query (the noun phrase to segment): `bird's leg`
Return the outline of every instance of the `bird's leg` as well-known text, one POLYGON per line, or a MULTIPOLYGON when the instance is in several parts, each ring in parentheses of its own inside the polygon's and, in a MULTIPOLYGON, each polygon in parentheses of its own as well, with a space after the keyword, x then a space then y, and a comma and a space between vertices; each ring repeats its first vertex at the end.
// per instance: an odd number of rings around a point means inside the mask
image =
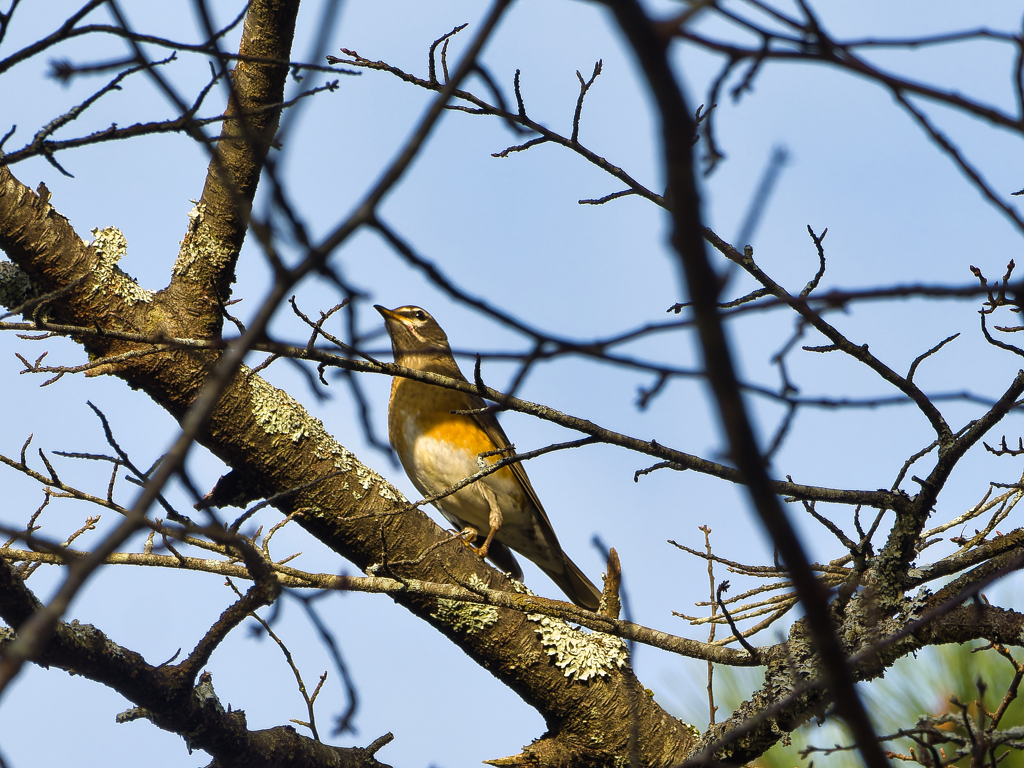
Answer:
POLYGON ((502 513, 494 494, 486 485, 480 484, 479 488, 482 494, 487 501, 489 506, 489 521, 490 529, 483 545, 477 549, 477 554, 482 558, 486 557, 491 543, 502 524, 503 520, 502 513))

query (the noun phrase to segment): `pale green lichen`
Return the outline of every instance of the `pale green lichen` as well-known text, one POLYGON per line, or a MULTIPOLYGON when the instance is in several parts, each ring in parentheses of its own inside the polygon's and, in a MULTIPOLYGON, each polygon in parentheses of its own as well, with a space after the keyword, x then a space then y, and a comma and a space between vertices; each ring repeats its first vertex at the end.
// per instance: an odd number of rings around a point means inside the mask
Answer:
MULTIPOLYGON (((484 630, 496 623, 498 619, 498 609, 493 606, 442 598, 437 601, 437 609, 431 615, 456 631, 471 635, 484 630)), ((476 575, 470 575, 469 582, 473 587, 487 589, 488 585, 476 575)))
POLYGON ((513 590, 519 593, 533 596, 536 594, 525 585, 525 584, 506 575, 513 590))
POLYGON ((200 678, 200 682, 194 690, 194 694, 199 701, 203 708, 210 706, 218 713, 223 714, 225 710, 214 690, 212 679, 208 675, 204 675, 200 678))
POLYGON ((619 638, 601 632, 587 632, 560 619, 539 614, 527 614, 527 619, 538 624, 537 632, 548 655, 554 657, 555 665, 562 670, 565 677, 582 681, 598 676, 607 676, 612 668, 620 668, 629 660, 625 643, 619 638))
POLYGON ((29 276, 13 263, 4 261, 0 265, 0 306, 10 309, 17 307, 42 294, 39 288, 34 284, 29 276))
POLYGON ((792 739, 789 733, 782 730, 779 726, 777 721, 773 720, 771 723, 771 729, 774 734, 778 736, 781 742, 784 747, 790 747, 792 743, 792 739))
POLYGON ((175 276, 195 277, 195 268, 197 264, 204 264, 204 269, 214 273, 222 271, 231 261, 233 254, 232 249, 223 247, 222 243, 213 237, 209 228, 202 226, 206 211, 206 204, 192 200, 194 205, 188 214, 189 221, 187 237, 179 243, 180 247, 179 254, 172 271, 175 276))
MULTIPOLYGON (((353 473, 356 483, 365 493, 375 488, 378 496, 388 501, 403 501, 403 497, 382 477, 359 462, 352 453, 336 442, 329 434, 320 420, 312 416, 293 398, 284 391, 272 386, 261 377, 243 369, 242 375, 247 376, 253 404, 253 413, 257 422, 267 433, 287 436, 292 442, 297 443, 305 439, 312 440, 316 457, 323 460, 330 460, 335 468, 342 472, 353 473)), ((365 494, 346 485, 355 499, 360 499, 365 494)))
POLYGON ((96 253, 98 257, 94 270, 95 281, 92 290, 94 294, 102 289, 121 297, 129 306, 141 302, 150 303, 153 299, 153 293, 139 286, 135 280, 123 272, 116 264, 126 254, 127 244, 124 234, 114 226, 101 229, 96 228, 91 230, 94 240, 90 245, 96 253))
POLYGON ((142 719, 153 721, 159 720, 159 716, 150 710, 139 707, 134 707, 115 715, 115 722, 118 724, 123 724, 142 719))
POLYGON ((309 415, 301 405, 285 392, 271 385, 259 376, 251 375, 248 370, 242 374, 247 376, 253 403, 253 412, 258 424, 269 434, 288 435, 293 442, 298 442, 305 437, 313 437, 325 431, 321 422, 309 415))

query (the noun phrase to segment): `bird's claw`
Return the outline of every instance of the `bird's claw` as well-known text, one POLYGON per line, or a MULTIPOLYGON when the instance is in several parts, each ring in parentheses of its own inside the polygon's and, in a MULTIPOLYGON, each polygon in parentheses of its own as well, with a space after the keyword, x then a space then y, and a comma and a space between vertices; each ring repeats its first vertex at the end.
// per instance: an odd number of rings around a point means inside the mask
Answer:
POLYGON ((454 534, 462 541, 463 545, 477 555, 482 559, 486 558, 489 549, 490 539, 486 540, 483 546, 477 547, 474 542, 479 538, 479 533, 475 528, 467 527, 460 531, 454 534))

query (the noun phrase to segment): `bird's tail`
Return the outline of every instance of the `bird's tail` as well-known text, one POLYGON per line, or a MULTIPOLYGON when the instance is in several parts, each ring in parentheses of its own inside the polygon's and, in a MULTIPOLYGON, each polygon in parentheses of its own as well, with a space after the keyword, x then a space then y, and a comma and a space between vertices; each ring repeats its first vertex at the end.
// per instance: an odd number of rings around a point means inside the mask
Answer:
POLYGON ((592 611, 597 611, 600 604, 601 592, 583 573, 569 557, 563 553, 564 569, 560 574, 544 568, 547 574, 560 588, 573 603, 592 611))
MULTIPOLYGON (((522 582, 524 575, 521 568, 510 549, 505 545, 493 539, 488 550, 488 557, 499 570, 505 573, 509 573, 513 579, 522 582)), ((477 546, 482 546, 485 538, 481 536, 477 538, 477 546)))

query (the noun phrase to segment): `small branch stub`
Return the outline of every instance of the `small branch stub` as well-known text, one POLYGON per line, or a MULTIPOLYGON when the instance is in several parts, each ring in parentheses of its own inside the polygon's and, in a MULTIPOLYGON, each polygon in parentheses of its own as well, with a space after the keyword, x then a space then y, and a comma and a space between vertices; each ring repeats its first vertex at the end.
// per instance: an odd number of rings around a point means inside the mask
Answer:
POLYGON ((621 585, 621 568, 619 559, 615 549, 610 547, 607 564, 607 572, 604 578, 604 585, 599 612, 602 615, 614 619, 618 619, 621 611, 620 589, 621 585))

